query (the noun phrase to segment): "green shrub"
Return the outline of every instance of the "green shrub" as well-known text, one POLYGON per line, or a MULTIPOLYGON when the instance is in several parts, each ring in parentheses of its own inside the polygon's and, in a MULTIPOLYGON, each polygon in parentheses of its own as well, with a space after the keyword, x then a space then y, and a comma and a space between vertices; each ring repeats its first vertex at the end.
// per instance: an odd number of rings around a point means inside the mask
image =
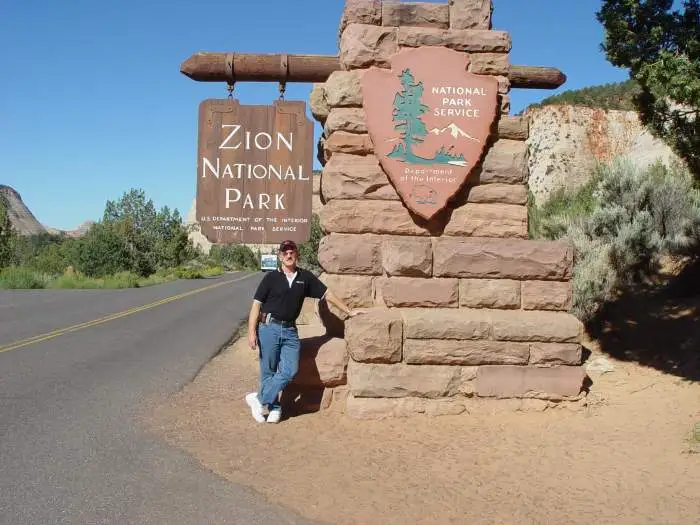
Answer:
POLYGON ((575 192, 556 195, 540 209, 535 210, 537 225, 536 237, 567 240, 573 245, 575 256, 573 279, 574 296, 573 311, 581 320, 589 320, 604 302, 611 300, 621 290, 653 275, 658 269, 660 257, 665 254, 676 255, 696 255, 700 241, 700 194, 693 186, 692 175, 676 165, 669 169, 658 163, 646 169, 638 169, 626 161, 617 161, 599 169, 591 183, 575 192))
POLYGON ((129 270, 132 266, 133 255, 130 251, 120 235, 113 227, 99 223, 93 225, 84 237, 80 239, 76 252, 76 268, 78 272, 90 277, 101 277, 129 270))
POLYGON ((200 279, 204 277, 204 271, 200 268, 178 268, 175 272, 178 278, 183 279, 200 279))
POLYGON ((229 270, 243 270, 256 271, 260 269, 260 258, 250 247, 240 244, 231 244, 233 245, 213 246, 210 252, 210 257, 216 264, 220 265, 229 270))
POLYGON ((0 289, 41 289, 45 288, 50 280, 50 277, 25 267, 8 267, 0 270, 0 289))

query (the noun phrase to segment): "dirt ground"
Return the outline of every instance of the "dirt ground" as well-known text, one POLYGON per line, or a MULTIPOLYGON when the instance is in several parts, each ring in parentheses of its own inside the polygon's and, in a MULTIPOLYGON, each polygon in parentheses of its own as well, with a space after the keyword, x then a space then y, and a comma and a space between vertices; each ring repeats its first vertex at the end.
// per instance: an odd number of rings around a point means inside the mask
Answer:
POLYGON ((354 421, 333 410, 292 417, 277 425, 255 423, 242 398, 256 387, 256 357, 241 344, 235 344, 212 361, 190 385, 174 397, 152 404, 148 414, 148 426, 171 444, 194 456, 201 464, 233 482, 251 487, 273 502, 290 507, 302 515, 329 524, 611 524, 687 524, 700 522, 700 447, 692 441, 693 425, 700 420, 700 388, 692 358, 700 353, 699 298, 680 299, 658 296, 625 298, 599 327, 595 339, 585 342, 588 364, 606 361, 615 368, 605 373, 590 371, 592 383, 587 407, 576 411, 556 409, 538 413, 504 412, 490 415, 426 416, 380 421, 354 421), (660 362, 649 357, 649 344, 666 340, 684 350, 682 355, 666 351, 672 357, 660 362), (665 340, 657 331, 670 329, 665 340))
POLYGON ((205 467, 234 482, 252 487, 271 501, 287 505, 307 517, 334 524, 567 523, 696 524, 700 514, 700 454, 693 454, 689 440, 693 423, 700 420, 700 385, 634 364, 611 360, 616 369, 594 379, 589 408, 578 412, 557 410, 540 413, 506 413, 477 417, 466 415, 432 418, 424 416, 398 420, 354 421, 332 411, 292 417, 278 425, 256 424, 243 401, 244 393, 255 389, 256 366, 253 354, 237 346, 219 356, 181 393, 154 408, 152 425, 173 445, 196 457, 205 467))

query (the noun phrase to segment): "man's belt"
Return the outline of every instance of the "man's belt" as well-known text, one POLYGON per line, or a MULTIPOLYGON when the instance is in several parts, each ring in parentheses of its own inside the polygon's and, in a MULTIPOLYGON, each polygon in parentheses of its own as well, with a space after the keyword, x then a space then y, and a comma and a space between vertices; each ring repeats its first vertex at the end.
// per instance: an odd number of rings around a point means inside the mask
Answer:
POLYGON ((259 322, 266 324, 271 324, 269 323, 277 324, 283 326, 296 326, 296 321, 285 321, 277 319, 269 313, 261 313, 260 315, 259 322))

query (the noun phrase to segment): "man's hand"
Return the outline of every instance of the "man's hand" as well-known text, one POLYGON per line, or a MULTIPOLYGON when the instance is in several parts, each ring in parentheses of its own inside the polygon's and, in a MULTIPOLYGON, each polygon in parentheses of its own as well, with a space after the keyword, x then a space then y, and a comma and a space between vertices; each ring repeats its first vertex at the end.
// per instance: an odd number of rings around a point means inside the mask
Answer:
POLYGON ((248 337, 248 339, 249 347, 254 350, 257 346, 257 337, 255 332, 249 332, 248 337))

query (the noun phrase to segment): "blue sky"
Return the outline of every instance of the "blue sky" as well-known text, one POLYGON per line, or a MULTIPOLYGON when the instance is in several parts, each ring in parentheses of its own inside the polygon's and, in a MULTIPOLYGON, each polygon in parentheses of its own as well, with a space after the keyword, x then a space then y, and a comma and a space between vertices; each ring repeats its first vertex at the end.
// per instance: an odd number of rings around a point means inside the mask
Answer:
MULTIPOLYGON (((142 188, 158 207, 168 205, 186 215, 196 191, 197 107, 203 98, 226 98, 226 85, 194 82, 178 72, 181 62, 196 51, 337 54, 337 28, 344 0, 203 0, 195 1, 157 0, 102 2, 91 0, 3 0, 0 21, 0 183, 14 187, 41 223, 58 229, 73 229, 86 220, 100 220, 107 200, 115 200, 131 188, 142 188)), ((627 72, 610 66, 599 49, 604 34, 594 15, 601 0, 495 0, 494 29, 510 31, 513 41, 512 64, 559 67, 569 79, 558 91, 512 90, 512 114, 555 92, 627 79, 627 72)), ((278 96, 276 84, 238 83, 235 94, 243 104, 268 104, 278 96)), ((285 98, 308 101, 310 84, 290 84, 285 98)))

